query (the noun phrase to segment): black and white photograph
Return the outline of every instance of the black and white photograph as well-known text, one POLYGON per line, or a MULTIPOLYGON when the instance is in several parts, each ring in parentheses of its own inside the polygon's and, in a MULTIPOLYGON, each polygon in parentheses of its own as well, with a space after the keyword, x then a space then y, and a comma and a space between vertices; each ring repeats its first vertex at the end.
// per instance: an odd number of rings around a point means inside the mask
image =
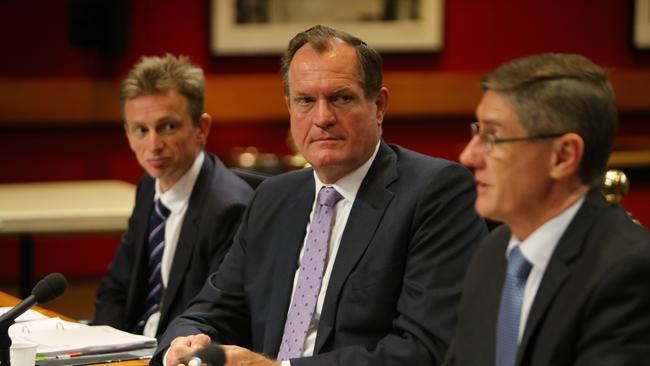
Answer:
POLYGON ((213 53, 217 55, 250 55, 279 54, 286 45, 286 40, 309 25, 321 24, 345 28, 374 44, 378 50, 392 52, 433 52, 442 48, 443 11, 442 0, 366 0, 362 1, 332 0, 327 2, 312 0, 212 0, 211 17, 211 45, 213 53))

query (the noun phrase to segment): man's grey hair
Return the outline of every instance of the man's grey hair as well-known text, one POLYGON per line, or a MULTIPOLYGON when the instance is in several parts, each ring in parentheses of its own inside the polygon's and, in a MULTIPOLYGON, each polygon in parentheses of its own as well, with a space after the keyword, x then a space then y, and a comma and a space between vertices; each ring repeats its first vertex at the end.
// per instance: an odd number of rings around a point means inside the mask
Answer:
POLYGON ((345 32, 321 25, 317 25, 296 35, 289 43, 288 47, 283 56, 281 62, 281 72, 283 81, 285 97, 289 95, 289 70, 291 62, 296 52, 306 44, 310 44, 318 53, 325 53, 332 49, 332 41, 337 39, 355 48, 359 65, 359 77, 366 99, 371 100, 376 97, 383 85, 382 64, 382 59, 379 53, 367 45, 364 41, 345 32))
POLYGON ((618 129, 618 118, 615 95, 606 71, 583 56, 574 54, 545 53, 521 58, 505 63, 482 78, 482 86, 484 90, 493 90, 505 96, 512 104, 527 134, 566 133, 572 132, 581 136, 584 142, 584 153, 579 170, 579 175, 582 183, 591 186, 597 186, 602 182, 615 136, 618 129))

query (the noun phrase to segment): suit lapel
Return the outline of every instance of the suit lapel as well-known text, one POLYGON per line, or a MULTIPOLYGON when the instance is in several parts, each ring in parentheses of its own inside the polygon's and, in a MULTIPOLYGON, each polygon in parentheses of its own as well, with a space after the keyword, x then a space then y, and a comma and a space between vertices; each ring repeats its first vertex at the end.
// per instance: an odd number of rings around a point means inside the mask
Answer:
POLYGON ((371 241, 393 197, 393 192, 387 189, 388 185, 398 179, 396 155, 386 144, 382 142, 377 155, 358 192, 345 227, 328 285, 322 309, 315 347, 314 354, 319 353, 333 328, 339 296, 343 285, 371 241))
POLYGON ((278 232, 273 234, 278 238, 273 240, 273 245, 277 246, 277 254, 275 260, 273 278, 273 286, 269 301, 267 320, 266 335, 264 339, 263 352, 274 357, 279 350, 285 323, 291 299, 294 279, 298 263, 299 254, 304 241, 309 215, 312 209, 315 193, 315 184, 313 178, 313 171, 309 169, 304 172, 310 175, 302 183, 277 222, 278 232))
POLYGON ((137 225, 134 229, 135 251, 134 266, 129 287, 129 294, 127 300, 127 312, 128 316, 133 318, 126 320, 130 323, 135 325, 144 311, 144 297, 141 295, 148 292, 147 281, 149 275, 148 262, 148 227, 149 217, 153 209, 154 185, 154 180, 148 177, 142 178, 150 181, 141 186, 142 191, 138 196, 138 210, 136 213, 139 218, 135 221, 145 223, 142 225, 137 225))
POLYGON ((603 207, 602 197, 598 190, 592 190, 586 197, 584 202, 562 236, 548 264, 532 305, 525 328, 520 347, 518 362, 520 362, 530 343, 530 340, 537 330, 553 300, 564 283, 570 276, 570 263, 577 258, 582 250, 586 237, 598 213, 603 207))
MULTIPOLYGON (((461 299, 461 315, 466 311, 471 314, 464 323, 463 332, 469 332, 471 341, 472 349, 484 359, 486 365, 491 365, 495 359, 497 318, 502 294, 504 280, 507 266, 506 251, 511 234, 510 230, 505 224, 493 230, 490 240, 480 243, 480 257, 475 256, 473 262, 479 263, 477 267, 473 267, 473 273, 479 273, 470 279, 468 274, 464 291, 470 288, 467 294, 473 294, 473 296, 461 299), (478 302, 482 306, 476 306, 478 302)), ((461 352, 468 346, 459 344, 458 348, 461 352)))
POLYGON ((206 152, 205 158, 189 199, 187 210, 184 217, 175 252, 168 282, 164 295, 161 312, 161 324, 167 316, 181 284, 185 276, 173 274, 182 274, 186 273, 200 229, 199 222, 203 208, 203 199, 207 194, 209 183, 213 176, 214 166, 214 162, 206 152))

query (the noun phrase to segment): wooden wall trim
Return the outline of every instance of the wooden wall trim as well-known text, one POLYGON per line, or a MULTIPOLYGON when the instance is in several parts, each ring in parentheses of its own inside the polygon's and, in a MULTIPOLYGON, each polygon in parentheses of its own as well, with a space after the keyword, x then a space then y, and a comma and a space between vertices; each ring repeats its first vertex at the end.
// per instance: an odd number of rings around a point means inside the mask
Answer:
POLYGON ((118 94, 118 86, 110 80, 99 80, 88 78, 25 78, 23 79, 0 79, 0 124, 47 124, 52 123, 75 124, 90 124, 99 122, 120 121, 118 94))
MULTIPOLYGON (((0 125, 43 124, 75 124, 118 123, 121 119, 119 108, 119 82, 114 80, 82 78, 0 78, 0 125)), ((401 71, 385 73, 385 85, 390 89, 388 115, 392 118, 420 118, 454 116, 471 116, 481 96, 479 81, 482 73, 429 72, 416 72, 401 71)), ((280 76, 275 74, 208 76, 206 80, 206 111, 212 115, 216 121, 225 123, 255 121, 284 121, 289 117, 284 103, 280 76)), ((650 69, 616 70, 611 72, 612 82, 616 91, 620 110, 624 112, 650 112, 650 69)))

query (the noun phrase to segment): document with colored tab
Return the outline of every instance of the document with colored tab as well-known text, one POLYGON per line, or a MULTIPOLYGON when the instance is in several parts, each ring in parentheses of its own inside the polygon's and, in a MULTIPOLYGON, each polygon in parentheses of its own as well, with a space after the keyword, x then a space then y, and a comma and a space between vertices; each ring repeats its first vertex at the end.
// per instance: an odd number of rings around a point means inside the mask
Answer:
POLYGON ((154 338, 129 333, 107 326, 91 326, 63 320, 59 318, 47 318, 45 319, 16 323, 10 327, 9 332, 12 341, 24 341, 38 344, 37 353, 37 360, 72 358, 87 355, 119 352, 123 351, 155 347, 158 341, 154 338))

